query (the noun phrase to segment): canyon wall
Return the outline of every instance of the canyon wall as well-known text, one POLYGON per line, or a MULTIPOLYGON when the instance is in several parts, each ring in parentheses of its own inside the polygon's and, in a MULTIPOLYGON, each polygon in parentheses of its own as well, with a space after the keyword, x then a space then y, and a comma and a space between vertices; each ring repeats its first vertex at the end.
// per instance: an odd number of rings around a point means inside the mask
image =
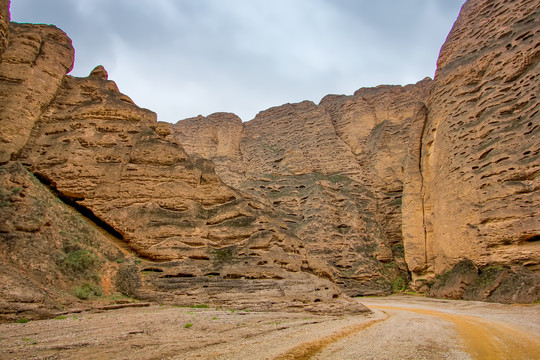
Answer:
POLYGON ((251 121, 243 123, 232 114, 221 113, 180 121, 173 127, 175 136, 188 152, 211 159, 216 165, 216 171, 223 181, 248 193, 271 207, 306 245, 307 251, 328 265, 338 284, 350 295, 387 294, 404 286, 408 277, 401 238, 401 196, 403 185, 401 165, 406 155, 406 148, 402 145, 407 136, 415 109, 427 99, 431 81, 426 79, 415 85, 402 86, 383 86, 372 89, 361 89, 351 96, 329 95, 318 105, 308 101, 296 104, 288 104, 262 111, 251 121))
POLYGON ((540 298, 539 110, 540 8, 534 1, 518 0, 499 3, 486 0, 468 0, 440 52, 436 76, 408 86, 382 86, 360 89, 352 95, 328 95, 317 104, 310 101, 282 105, 261 112, 252 120, 243 124, 235 114, 221 113, 187 119, 174 124, 158 123, 154 112, 139 107, 122 93, 100 65, 85 79, 67 75, 74 61, 70 38, 54 26, 9 23, 9 1, 0 1, 0 241, 0 257, 5 265, 0 275, 5 286, 0 292, 4 319, 12 319, 24 312, 34 317, 49 316, 65 306, 93 306, 74 297, 73 290, 85 287, 91 294, 119 292, 139 299, 180 304, 208 303, 262 310, 280 308, 320 311, 366 311, 346 295, 383 295, 409 288, 436 296, 510 302, 530 302, 540 298))
POLYGON ((208 303, 262 310, 280 308, 331 312, 366 311, 365 307, 352 301, 338 289, 327 266, 307 252, 303 243, 289 228, 284 220, 274 215, 267 205, 223 183, 213 170, 214 165, 208 160, 187 154, 180 143, 171 135, 171 124, 157 122, 155 113, 136 106, 130 98, 120 92, 103 67, 97 66, 86 79, 65 75, 72 65, 73 51, 69 38, 53 26, 11 23, 0 68, 2 93, 2 137, 2 220, 0 256, 10 271, 3 272, 5 283, 14 285, 1 298, 16 310, 0 315, 6 319, 22 312, 36 318, 48 312, 31 312, 32 308, 60 311, 50 304, 62 300, 63 307, 80 306, 77 289, 84 287, 93 295, 118 292, 141 299, 180 304, 208 303), (61 225, 71 226, 70 221, 47 213, 48 196, 56 197, 58 210, 83 218, 105 235, 83 235, 67 240, 65 236, 45 233, 63 232, 61 225), (42 283, 41 290, 51 296, 34 296, 35 291, 22 300, 20 296, 26 285, 17 288, 18 279, 26 272, 42 283), (64 274, 65 262, 94 263, 103 264, 90 270, 85 278, 74 273, 64 274), (34 267, 24 267, 14 251, 26 255, 34 267), (114 255, 103 255, 100 249, 106 245, 115 250, 114 255), (34 307, 15 307, 19 302, 34 303, 34 307), (39 259, 37 249, 50 256, 39 259))
MULTIPOLYGON (((539 7, 534 1, 511 1, 503 3, 477 0, 467 2, 441 50, 435 78, 404 87, 388 86, 359 90, 352 96, 328 95, 317 105, 310 102, 284 105, 261 112, 252 120, 243 124, 231 114, 217 114, 180 121, 174 127, 174 133, 189 152, 214 160, 218 174, 225 182, 269 203, 291 223, 296 234, 309 245, 308 250, 328 264, 339 284, 350 294, 384 293, 391 283, 395 291, 408 271, 413 289, 426 291, 428 286, 464 259, 471 260, 481 274, 483 268, 499 267, 532 277, 538 284, 540 217, 538 132, 540 128, 538 72, 540 38, 539 7)), ((532 285, 530 299, 540 296, 538 285, 532 285)))
POLYGON ((141 270, 157 289, 153 292, 147 289, 133 292, 139 297, 155 298, 160 288, 179 289, 178 297, 170 290, 164 296, 172 300, 201 301, 208 298, 207 283, 220 279, 230 298, 236 290, 236 302, 240 302, 246 294, 262 286, 268 293, 269 302, 275 289, 277 299, 290 291, 293 302, 331 300, 340 296, 339 290, 329 281, 331 277, 325 269, 307 257, 304 244, 288 230, 286 223, 266 210, 265 205, 222 183, 213 170, 213 164, 201 158, 190 157, 171 135, 170 124, 156 122, 155 113, 138 107, 126 96, 119 92, 114 82, 108 80, 106 71, 98 66, 87 79, 66 76, 54 99, 36 122, 30 139, 17 158, 45 183, 54 188, 64 200, 73 203, 85 213, 105 223, 143 259, 141 270), (189 292, 202 294, 188 296, 189 292))
POLYGON ((539 67, 540 53, 540 8, 536 1, 467 1, 441 50, 428 107, 418 114, 418 131, 409 144, 409 161, 406 170, 407 183, 403 206, 404 236, 407 264, 414 275, 420 277, 430 274, 441 274, 462 259, 469 258, 478 266, 494 265, 523 266, 536 271, 540 270, 540 195, 539 191, 540 158, 539 67))

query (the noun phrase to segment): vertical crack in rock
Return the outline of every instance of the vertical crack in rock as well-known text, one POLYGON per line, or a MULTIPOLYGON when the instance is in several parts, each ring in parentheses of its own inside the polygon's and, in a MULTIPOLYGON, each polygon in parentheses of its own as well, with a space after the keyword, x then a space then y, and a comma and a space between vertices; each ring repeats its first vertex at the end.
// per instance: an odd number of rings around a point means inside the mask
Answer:
POLYGON ((428 264, 428 242, 426 221, 425 204, 425 188, 423 170, 422 162, 422 158, 424 142, 424 134, 426 126, 427 116, 427 107, 423 103, 418 111, 416 115, 423 119, 420 134, 421 134, 420 141, 420 146, 418 154, 418 167, 420 178, 420 198, 422 210, 421 215, 423 231, 424 243, 424 265, 427 270, 428 264))
POLYGON ((419 103, 409 131, 409 139, 406 159, 404 166, 404 180, 402 214, 402 235, 405 248, 405 256, 408 267, 413 276, 413 280, 428 269, 428 253, 427 230, 426 220, 424 170, 422 165, 423 157, 424 133, 426 128, 427 108, 424 103, 419 103))

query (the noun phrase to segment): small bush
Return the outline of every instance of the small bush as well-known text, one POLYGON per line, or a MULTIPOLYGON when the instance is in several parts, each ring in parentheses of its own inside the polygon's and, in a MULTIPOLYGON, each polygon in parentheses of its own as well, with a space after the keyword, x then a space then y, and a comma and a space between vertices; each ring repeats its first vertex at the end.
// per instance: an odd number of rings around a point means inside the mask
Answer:
POLYGON ((120 266, 120 267, 116 275, 115 283, 118 291, 123 294, 130 297, 137 297, 137 292, 141 285, 141 280, 138 268, 134 265, 125 263, 120 266))
POLYGON ((27 323, 29 322, 29 319, 25 318, 21 318, 16 321, 16 322, 20 324, 27 323))
POLYGON ((191 305, 190 308, 209 308, 209 305, 205 304, 199 304, 195 305, 191 305))
POLYGON ((53 319, 60 320, 67 319, 67 316, 57 316, 53 319))
POLYGON ((189 328, 193 326, 193 324, 192 323, 188 323, 184 325, 185 328, 189 328))
POLYGON ((101 296, 103 293, 101 287, 98 286, 94 284, 88 283, 86 283, 81 286, 76 286, 73 290, 74 295, 78 298, 82 300, 86 300, 90 298, 92 296, 101 296))
POLYGON ((83 249, 78 249, 70 252, 65 256, 62 262, 62 268, 70 274, 75 275, 79 275, 88 274, 91 270, 95 269, 99 262, 97 255, 93 252, 89 250, 83 249))
POLYGON ((404 291, 406 287, 406 280, 402 277, 400 276, 393 279, 392 278, 391 284, 393 292, 395 293, 404 291))

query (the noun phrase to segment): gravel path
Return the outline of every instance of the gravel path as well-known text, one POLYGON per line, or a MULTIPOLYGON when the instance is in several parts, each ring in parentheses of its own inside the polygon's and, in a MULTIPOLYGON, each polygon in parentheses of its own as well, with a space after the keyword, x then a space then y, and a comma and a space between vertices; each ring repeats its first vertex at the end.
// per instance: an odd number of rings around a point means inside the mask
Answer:
POLYGON ((474 302, 436 300, 419 297, 394 296, 386 298, 363 298, 358 300, 373 309, 373 314, 341 317, 315 315, 307 313, 263 313, 240 311, 232 309, 192 308, 165 306, 152 306, 145 308, 131 308, 69 315, 65 318, 30 322, 25 324, 0 324, 0 359, 251 359, 400 359, 540 359, 540 305, 505 305, 474 302))

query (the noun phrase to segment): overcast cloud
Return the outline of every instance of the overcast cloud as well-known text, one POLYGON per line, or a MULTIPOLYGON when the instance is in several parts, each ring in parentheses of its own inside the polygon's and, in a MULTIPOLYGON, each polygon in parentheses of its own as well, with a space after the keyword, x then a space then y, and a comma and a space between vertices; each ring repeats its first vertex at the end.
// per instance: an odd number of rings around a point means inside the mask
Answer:
POLYGON ((157 112, 159 120, 173 122, 185 118, 221 111, 234 112, 245 121, 252 119, 259 111, 289 102, 311 100, 317 103, 326 94, 352 94, 357 88, 385 84, 404 84, 417 82, 427 76, 433 77, 438 53, 465 0, 179 0, 11 0, 12 21, 55 24, 71 37, 76 51, 75 67, 71 74, 75 76, 87 76, 96 65, 102 64, 123 93, 129 96, 139 105, 157 112))

